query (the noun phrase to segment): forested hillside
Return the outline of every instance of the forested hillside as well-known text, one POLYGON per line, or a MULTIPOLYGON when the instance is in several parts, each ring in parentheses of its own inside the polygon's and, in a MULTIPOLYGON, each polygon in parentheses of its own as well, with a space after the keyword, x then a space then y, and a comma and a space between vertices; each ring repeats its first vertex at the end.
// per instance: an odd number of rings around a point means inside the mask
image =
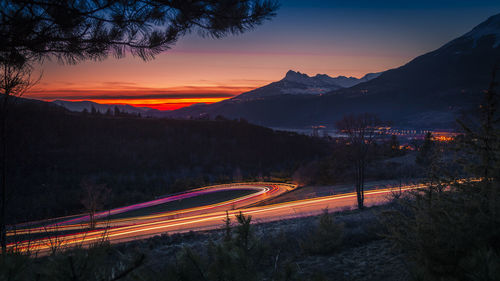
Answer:
POLYGON ((298 166, 326 154, 329 146, 321 140, 286 132, 275 132, 270 129, 252 125, 244 121, 220 120, 216 121, 151 119, 128 116, 113 116, 71 113, 59 107, 43 103, 20 103, 12 110, 8 126, 8 180, 9 193, 8 202, 9 216, 19 221, 70 214, 82 211, 80 183, 84 180, 106 185, 112 191, 107 206, 113 206, 145 200, 158 196, 204 185, 242 180, 260 180, 272 177, 289 177, 298 166))

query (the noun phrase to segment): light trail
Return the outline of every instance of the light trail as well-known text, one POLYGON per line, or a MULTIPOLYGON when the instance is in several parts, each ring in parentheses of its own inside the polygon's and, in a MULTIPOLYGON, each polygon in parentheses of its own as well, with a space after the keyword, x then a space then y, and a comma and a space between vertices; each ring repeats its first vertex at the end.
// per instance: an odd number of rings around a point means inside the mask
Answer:
MULTIPOLYGON (((211 193, 236 190, 254 190, 259 191, 251 196, 246 196, 227 201, 227 202, 234 203, 243 201, 254 196, 258 196, 270 192, 271 188, 269 186, 256 184, 252 185, 246 185, 221 185, 204 187, 158 199, 150 201, 105 211, 99 212, 93 216, 97 219, 103 218, 110 216, 140 209, 154 206, 174 201, 180 200, 211 193)), ((89 221, 89 215, 84 215, 84 216, 69 220, 59 222, 53 225, 64 225, 89 221)))
MULTIPOLYGON (((325 208, 334 211, 352 207, 357 205, 356 193, 346 193, 337 195, 327 196, 256 207, 228 209, 227 201, 220 205, 217 204, 182 210, 178 211, 178 217, 156 215, 131 218, 113 221, 109 228, 49 237, 12 244, 8 247, 21 251, 40 252, 48 252, 55 244, 59 247, 85 246, 106 239, 112 243, 116 243, 145 238, 166 233, 179 233, 194 230, 209 230, 221 227, 227 211, 231 217, 242 211, 245 215, 251 215, 256 223, 274 221, 289 218, 294 218, 320 214, 325 208)), ((388 199, 388 195, 394 192, 402 192, 422 188, 426 185, 410 185, 398 188, 391 188, 377 189, 365 191, 365 205, 369 206, 386 203, 388 199)), ((265 184, 269 188, 263 193, 257 196, 253 194, 245 196, 244 205, 248 206, 250 201, 254 203, 263 200, 263 196, 269 192, 277 192, 279 184, 265 184), (271 185, 276 187, 270 189, 271 185)), ((289 189, 294 186, 282 186, 282 188, 289 189)))
MULTIPOLYGON (((102 219, 114 215, 142 209, 179 200, 216 192, 240 190, 251 190, 255 191, 254 193, 213 204, 189 208, 173 211, 168 211, 139 216, 133 216, 126 218, 102 220, 96 222, 96 227, 114 227, 158 220, 166 220, 181 216, 200 214, 210 211, 236 209, 245 207, 279 195, 296 188, 296 185, 290 184, 276 183, 256 182, 254 183, 240 183, 216 185, 204 187, 150 201, 96 213, 94 217, 102 219)), ((82 215, 78 216, 71 216, 69 220, 64 218, 56 223, 51 223, 36 227, 31 227, 26 223, 17 225, 7 232, 7 236, 11 236, 41 234, 47 234, 53 232, 71 231, 82 230, 87 226, 86 222, 90 220, 88 215, 82 215)), ((37 225, 42 222, 36 222, 37 225)), ((49 220, 54 222, 54 219, 49 220)))

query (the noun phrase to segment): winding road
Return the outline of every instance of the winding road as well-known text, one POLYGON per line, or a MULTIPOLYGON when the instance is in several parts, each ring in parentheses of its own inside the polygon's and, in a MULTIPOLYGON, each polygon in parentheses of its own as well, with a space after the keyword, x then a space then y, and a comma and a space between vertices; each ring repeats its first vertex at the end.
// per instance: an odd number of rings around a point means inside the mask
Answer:
MULTIPOLYGON (((205 187, 151 201, 111 210, 96 214, 101 220, 97 223, 96 230, 84 230, 88 225, 89 217, 85 215, 54 221, 43 226, 31 227, 26 226, 8 232, 8 236, 19 237, 38 236, 38 238, 21 241, 9 244, 9 248, 19 251, 26 251, 43 253, 55 248, 59 248, 89 245, 106 239, 113 243, 123 242, 150 237, 166 233, 170 234, 183 232, 216 229, 221 227, 226 216, 226 212, 232 217, 240 212, 252 216, 253 222, 260 223, 292 218, 304 217, 319 214, 326 208, 332 211, 336 211, 357 206, 356 193, 347 193, 261 206, 254 206, 258 203, 295 189, 295 185, 279 183, 238 183, 205 187), (156 213, 138 216, 126 216, 127 212, 149 207, 199 195, 230 190, 252 190, 251 194, 218 203, 179 210, 156 213), (123 218, 113 219, 105 219, 108 215, 122 214, 123 218)), ((409 185, 397 189, 385 188, 365 191, 365 205, 369 206, 386 203, 393 191, 405 191, 423 187, 423 185, 409 185)))

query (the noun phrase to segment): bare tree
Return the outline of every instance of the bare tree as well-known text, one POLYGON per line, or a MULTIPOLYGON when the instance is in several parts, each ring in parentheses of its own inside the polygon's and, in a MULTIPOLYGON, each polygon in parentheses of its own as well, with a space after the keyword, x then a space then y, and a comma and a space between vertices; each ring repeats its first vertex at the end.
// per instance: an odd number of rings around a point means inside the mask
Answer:
POLYGON ((341 133, 346 135, 348 145, 351 149, 351 155, 355 170, 355 185, 357 196, 358 208, 364 208, 364 193, 365 171, 369 150, 373 143, 375 138, 379 131, 378 128, 382 123, 378 117, 373 114, 366 113, 364 114, 346 116, 336 123, 336 127, 341 133))
POLYGON ((96 225, 96 220, 95 215, 97 211, 102 210, 109 195, 110 191, 105 184, 97 184, 92 182, 88 180, 84 180, 81 184, 83 194, 81 201, 82 204, 85 208, 89 216, 89 228, 94 229, 96 225))
POLYGON ((0 198, 1 196, 0 217, 0 243, 4 254, 6 250, 6 206, 7 184, 6 180, 7 170, 7 131, 8 113, 12 104, 30 88, 37 83, 39 79, 35 80, 31 79, 32 73, 32 66, 24 59, 26 58, 15 53, 0 53, 0 93, 1 97, 0 106, 0 145, 1 177, 0 198))

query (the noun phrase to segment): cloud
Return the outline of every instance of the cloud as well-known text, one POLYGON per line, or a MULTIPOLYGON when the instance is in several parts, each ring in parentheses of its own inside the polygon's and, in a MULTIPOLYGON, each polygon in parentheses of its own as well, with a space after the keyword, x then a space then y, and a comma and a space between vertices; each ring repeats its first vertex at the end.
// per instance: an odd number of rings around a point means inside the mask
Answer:
POLYGON ((169 93, 167 94, 149 94, 127 95, 87 95, 89 94, 81 95, 71 95, 63 94, 59 95, 55 94, 36 96, 38 95, 30 95, 33 97, 37 97, 45 99, 54 99, 77 100, 82 100, 86 99, 99 100, 101 99, 106 100, 137 100, 160 99, 177 99, 218 98, 229 98, 235 96, 234 94, 226 93, 191 93, 173 94, 169 93))
POLYGON ((101 99, 110 100, 136 100, 159 99, 182 99, 225 98, 229 98, 241 93, 253 89, 249 87, 236 87, 224 86, 210 87, 188 86, 188 87, 164 89, 129 87, 125 89, 40 89, 31 91, 25 96, 47 100, 63 99, 68 100, 83 100, 87 99, 97 100, 101 99))
POLYGON ((137 83, 133 82, 114 81, 108 81, 106 82, 105 82, 100 83, 104 86, 122 87, 126 87, 125 88, 129 87, 133 87, 137 88, 137 83))

